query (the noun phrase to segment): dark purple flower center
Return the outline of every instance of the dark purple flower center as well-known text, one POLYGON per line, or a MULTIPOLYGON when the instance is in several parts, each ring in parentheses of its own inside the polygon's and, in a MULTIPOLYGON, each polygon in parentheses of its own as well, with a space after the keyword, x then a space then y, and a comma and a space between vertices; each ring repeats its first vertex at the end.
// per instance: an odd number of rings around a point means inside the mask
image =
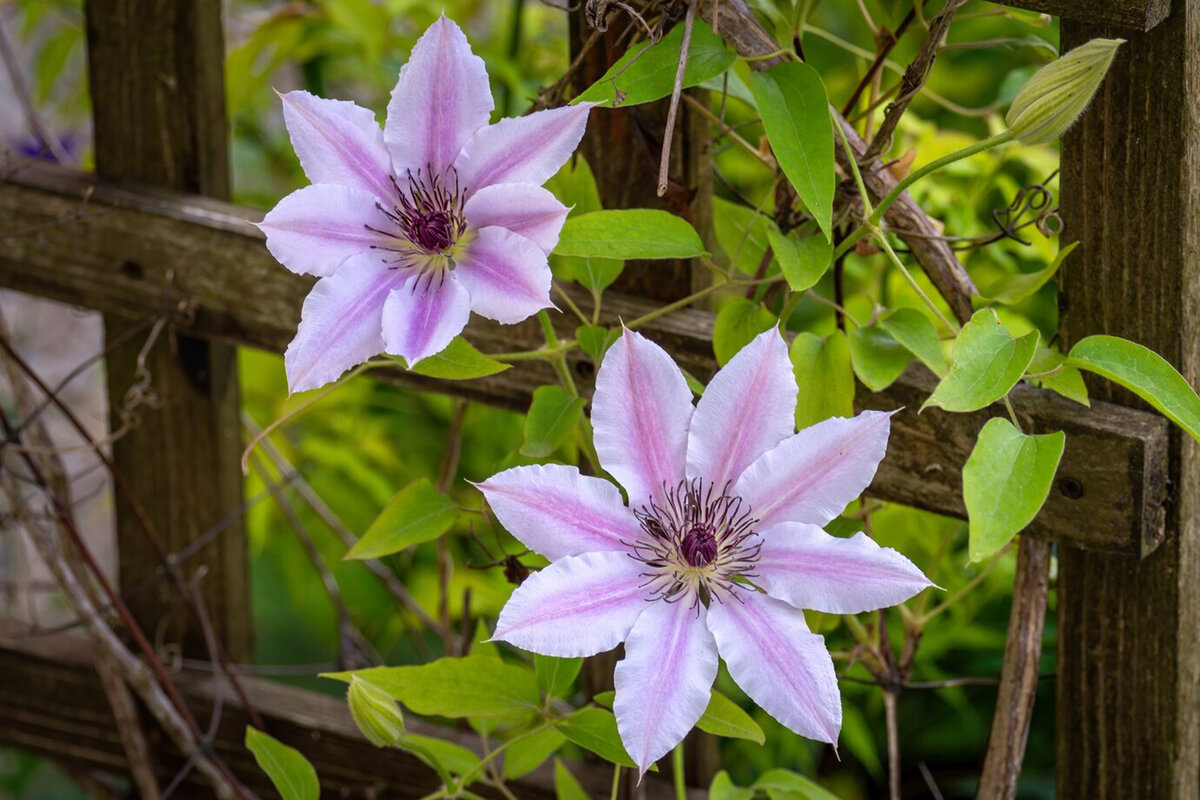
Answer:
POLYGON ((718 553, 718 546, 711 526, 706 524, 699 524, 691 527, 684 535, 680 543, 680 551, 686 562, 693 567, 704 567, 714 561, 718 553))
POLYGON ((686 597, 695 602, 707 602, 711 596, 721 600, 734 593, 735 579, 752 577, 761 546, 754 528, 758 521, 740 499, 728 494, 728 484, 721 491, 699 479, 683 480, 674 488, 663 487, 645 507, 635 513, 646 536, 630 546, 634 558, 646 565, 646 586, 652 599, 678 600, 686 597))
POLYGON ((447 256, 467 227, 463 209, 464 192, 458 185, 457 173, 452 169, 445 175, 435 175, 428 169, 408 173, 406 186, 402 186, 395 176, 391 178, 396 194, 395 202, 390 209, 377 202, 378 209, 394 223, 396 230, 386 231, 366 226, 370 230, 383 234, 399 241, 395 247, 376 247, 401 253, 400 261, 407 261, 410 255, 447 256), (453 176, 453 185, 448 183, 449 176, 453 176))

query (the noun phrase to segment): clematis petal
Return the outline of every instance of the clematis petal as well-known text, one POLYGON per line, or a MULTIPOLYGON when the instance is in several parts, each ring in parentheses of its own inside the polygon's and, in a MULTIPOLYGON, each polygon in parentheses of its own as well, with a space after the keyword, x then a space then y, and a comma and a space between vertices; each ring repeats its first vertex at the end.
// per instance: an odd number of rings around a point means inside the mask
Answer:
POLYGON ((384 345, 381 326, 385 301, 389 294, 400 282, 398 274, 372 256, 361 255, 349 258, 331 275, 320 279, 304 301, 298 333, 285 352, 285 366, 290 392, 299 392, 319 387, 337 378, 345 371, 379 353, 384 345))
POLYGON ((795 523, 781 523, 761 532, 761 543, 754 581, 771 595, 799 608, 839 614, 853 614, 893 605, 904 601, 932 584, 912 562, 895 550, 881 547, 863 532, 849 538, 833 537, 817 526, 795 523))
POLYGON ((534 241, 547 255, 557 244, 559 235, 568 210, 552 193, 542 187, 527 183, 508 183, 489 186, 475 193, 466 203, 463 210, 467 221, 472 228, 480 229, 490 226, 500 226, 534 241))
POLYGON ((710 699, 718 667, 717 644, 705 623, 706 610, 702 604, 694 606, 685 599, 678 602, 653 602, 638 618, 625 642, 625 657, 617 663, 614 677, 616 694, 613 708, 622 742, 642 774, 683 739, 701 717, 710 699))
POLYGON ((592 415, 595 430, 594 442, 601 465, 627 490, 630 509, 646 505, 653 493, 661 494, 664 486, 672 489, 684 478, 688 429, 692 414, 691 392, 681 371, 663 349, 638 333, 626 330, 608 352, 597 374, 592 415))
POLYGON ((754 592, 740 591, 737 596, 709 605, 707 622, 732 677, 754 702, 791 730, 803 736, 832 744, 836 742, 841 723, 841 700, 833 663, 822 637, 810 632, 800 611, 781 601, 754 592))
POLYGON ((266 234, 266 247, 280 263, 297 274, 309 274, 321 277, 331 275, 347 257, 368 252, 373 246, 393 248, 397 240, 377 232, 390 230, 392 223, 377 207, 375 197, 355 188, 330 184, 318 184, 302 188, 283 198, 264 218, 258 227, 266 234))
POLYGON ((337 184, 355 188, 379 198, 389 198, 395 193, 391 183, 391 163, 380 128, 372 111, 347 101, 320 98, 307 92, 298 90, 282 94, 284 117, 294 149, 309 180, 314 184, 337 184))
POLYGON ((452 21, 443 16, 430 26, 413 47, 409 60, 402 68, 388 106, 384 138, 397 174, 403 176, 408 171, 432 169, 435 176, 443 175, 470 136, 478 129, 487 124, 494 105, 484 63, 478 56, 474 55, 462 30, 452 21))
POLYGON ((559 465, 535 465, 512 468, 494 475, 478 486, 500 523, 524 545, 552 560, 594 551, 629 551, 628 543, 636 542, 642 535, 639 522, 626 507, 617 487, 607 480, 582 475, 576 467, 559 465))
POLYGON ((584 657, 612 649, 626 638, 639 615, 650 607, 641 574, 644 565, 622 552, 594 552, 562 558, 531 576, 515 590, 501 612, 493 638, 536 653, 559 657, 584 657))
POLYGON ((423 273, 411 271, 402 284, 388 295, 383 309, 382 326, 386 352, 404 357, 410 367, 422 360, 443 350, 465 327, 470 315, 470 300, 468 292, 452 275, 445 273, 423 273))
POLYGON ((749 464, 793 432, 797 387, 786 344, 776 329, 772 328, 758 336, 715 375, 698 402, 688 437, 687 470, 688 477, 702 477, 718 488, 737 479, 749 464))
POLYGON ((890 426, 888 412, 866 411, 852 418, 831 418, 818 423, 788 438, 753 462, 737 481, 733 493, 749 505, 762 531, 778 522, 788 521, 825 525, 836 516, 869 485, 885 453, 890 426))
POLYGON ((531 240, 504 228, 492 226, 479 229, 457 262, 454 274, 470 294, 470 306, 475 312, 505 324, 522 321, 543 308, 553 307, 549 295, 552 277, 545 252, 531 240))
POLYGON ((455 163, 462 185, 469 194, 495 184, 508 183, 530 183, 540 186, 558 171, 575 150, 581 140, 592 103, 581 104, 540 111, 522 117, 506 118, 479 130, 465 144, 455 163))

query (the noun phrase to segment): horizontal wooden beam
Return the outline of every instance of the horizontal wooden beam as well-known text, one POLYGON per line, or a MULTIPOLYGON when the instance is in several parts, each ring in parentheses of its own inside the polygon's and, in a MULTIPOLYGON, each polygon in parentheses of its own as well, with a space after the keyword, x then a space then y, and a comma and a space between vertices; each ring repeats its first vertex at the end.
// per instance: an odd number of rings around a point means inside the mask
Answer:
POLYGON ((1141 31, 1148 31, 1167 18, 1171 8, 1171 0, 999 0, 1002 4, 1045 13, 1071 20, 1106 25, 1141 31))
MULTIPOLYGON (((296 330, 301 303, 313 280, 292 275, 272 260, 251 220, 262 216, 256 212, 201 198, 105 184, 90 175, 39 164, 22 164, 0 188, 0 285, 117 315, 143 319, 182 304, 196 334, 281 353, 296 330)), ((1152 550, 1162 535, 1167 422, 1155 414, 1097 402, 1090 411, 1048 392, 1022 386, 1015 394, 1016 406, 1032 430, 1066 430, 1067 444, 1055 490, 1031 530, 1037 534, 1061 538, 1079 547, 1144 555, 1152 550)), ((859 387, 860 408, 905 409, 894 417, 890 450, 870 490, 875 496, 949 515, 964 517, 960 472, 982 423, 995 409, 962 416, 935 410, 916 412, 933 387, 933 375, 914 365, 887 391, 874 395, 859 387)), ((395 370, 388 378, 413 387, 449 393, 515 409, 526 409, 534 387, 555 379, 546 365, 532 362, 491 377, 467 382, 443 382, 395 370)), ((687 308, 662 317, 641 329, 671 351, 682 367, 706 381, 716 369, 711 346, 712 314, 687 308)), ((475 316, 466 332, 469 339, 486 352, 516 351, 537 347, 543 339, 535 322, 504 327, 475 316)), ((603 306, 606 325, 635 318, 656 307, 644 300, 608 293, 603 306)), ((572 365, 584 389, 589 389, 595 365, 577 353, 572 365)), ((571 316, 553 315, 565 336, 574 333, 571 316)))
MULTIPOLYGON (((0 745, 39 754, 76 767, 126 774, 127 762, 106 698, 92 665, 88 638, 78 633, 31 634, 25 624, 0 618, 0 730, 0 745)), ((322 784, 322 796, 357 798, 420 798, 439 788, 438 776, 421 761, 401 751, 383 751, 368 743, 358 732, 343 699, 246 676, 241 679, 250 700, 263 717, 269 734, 302 752, 314 764, 322 784)), ((221 697, 220 723, 213 743, 216 751, 250 789, 263 798, 277 796, 243 744, 247 716, 223 678, 187 670, 175 677, 182 693, 205 728, 210 720, 216 698, 221 697)), ((434 725, 409 716, 405 721, 409 732, 446 739, 478 752, 478 737, 469 730, 434 725)), ((571 769, 591 797, 607 797, 611 785, 612 767, 589 763, 571 763, 571 769)), ((519 797, 534 800, 555 798, 552 770, 546 765, 510 785, 519 797)), ((166 786, 186 760, 157 732, 149 736, 158 777, 166 786)), ((645 781, 647 799, 663 800, 674 797, 672 785, 660 776, 648 775, 645 781)), ((213 793, 194 770, 182 788, 182 797, 211 798, 213 793)), ((692 788, 689 800, 702 800, 707 792, 692 788)), ((483 787, 481 793, 489 797, 501 797, 483 787)))

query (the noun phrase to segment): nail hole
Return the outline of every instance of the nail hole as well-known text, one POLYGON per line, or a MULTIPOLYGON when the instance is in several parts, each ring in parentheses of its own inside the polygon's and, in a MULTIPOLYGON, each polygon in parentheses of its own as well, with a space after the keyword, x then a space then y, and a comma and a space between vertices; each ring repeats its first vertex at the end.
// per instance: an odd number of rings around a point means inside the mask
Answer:
POLYGON ((1071 477, 1065 477, 1059 480, 1059 490, 1061 494, 1071 499, 1078 499, 1082 497, 1084 493, 1084 489, 1081 483, 1078 479, 1071 477))

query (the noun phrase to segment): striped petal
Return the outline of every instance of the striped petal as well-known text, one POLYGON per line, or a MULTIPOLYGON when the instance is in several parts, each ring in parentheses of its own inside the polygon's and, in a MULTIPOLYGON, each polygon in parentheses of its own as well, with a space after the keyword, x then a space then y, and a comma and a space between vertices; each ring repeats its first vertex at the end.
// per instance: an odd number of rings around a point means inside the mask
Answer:
POLYGON ((582 475, 577 468, 560 465, 535 465, 513 468, 494 475, 478 486, 498 520, 509 532, 526 546, 552 560, 594 551, 629 551, 628 543, 636 542, 642 534, 638 521, 626 507, 617 487, 606 480, 582 475))
POLYGON ((755 592, 739 591, 736 597, 712 603, 708 610, 707 622, 732 677, 754 702, 791 730, 808 738, 836 744, 841 722, 841 699, 832 659, 825 646, 823 637, 810 633, 800 611, 785 603, 755 592))
POLYGON ((278 261, 294 273, 324 277, 332 274, 341 263, 352 256, 369 252, 372 247, 394 247, 397 240, 376 232, 393 229, 392 223, 377 207, 375 197, 359 189, 331 184, 317 184, 300 189, 283 198, 264 218, 258 227, 266 234, 266 247, 278 261))
POLYGON ((467 290, 451 275, 443 272, 439 274, 411 272, 401 285, 388 295, 383 311, 382 326, 386 352, 404 357, 410 367, 444 349, 466 326, 470 313, 470 300, 467 290))
POLYGON ((849 538, 833 537, 817 526, 794 523, 782 523, 761 532, 761 547, 755 569, 755 582, 771 595, 799 608, 839 614, 854 614, 901 603, 932 584, 912 562, 895 550, 881 547, 863 532, 849 538))
POLYGON ((384 137, 397 174, 403 176, 409 171, 428 170, 439 176, 444 174, 466 142, 476 130, 487 124, 494 106, 484 62, 472 52, 464 33, 454 22, 443 16, 422 35, 413 48, 409 60, 402 68, 388 106, 384 137))
POLYGON ((736 480, 753 461, 793 432, 797 387, 786 344, 776 328, 772 328, 758 336, 715 375, 697 404, 688 438, 687 467, 689 477, 702 477, 718 488, 736 480))
POLYGON ((351 102, 321 98, 304 91, 293 91, 282 95, 284 117, 294 149, 309 180, 314 184, 336 184, 354 188, 378 198, 390 198, 394 192, 391 182, 391 161, 384 143, 383 134, 372 112, 351 102))
POLYGON ((652 494, 661 494, 664 486, 672 489, 684 478, 688 429, 692 414, 691 392, 681 371, 663 349, 636 332, 625 330, 620 339, 610 348, 598 372, 593 403, 594 442, 601 465, 627 490, 630 508, 639 508, 648 502, 652 494))
POLYGON ((480 229, 466 247, 463 256, 458 259, 454 274, 470 294, 470 306, 475 312, 505 324, 511 324, 524 320, 544 308, 554 307, 549 296, 552 277, 545 252, 531 240, 504 228, 492 226, 480 229))
POLYGON ((383 351, 382 319, 385 301, 400 281, 398 274, 372 256, 356 256, 346 261, 332 275, 320 279, 304 301, 298 332, 285 353, 285 367, 290 391, 297 392, 316 388, 336 379, 344 372, 383 351))
POLYGON ((831 418, 818 423, 788 438, 753 462, 738 479, 733 492, 749 505, 762 531, 779 522, 800 522, 823 526, 834 518, 869 485, 885 453, 890 426, 890 413, 867 410, 853 418, 831 418))
POLYGON ((694 606, 685 599, 678 602, 654 602, 639 616, 626 641, 624 658, 616 664, 614 712, 623 744, 642 774, 683 739, 701 717, 709 701, 718 666, 717 646, 705 623, 706 608, 698 603, 694 606))
POLYGON ((522 117, 506 118, 479 130, 467 141, 455 163, 462 185, 468 193, 477 192, 489 186, 505 183, 530 183, 540 186, 560 169, 578 146, 586 126, 589 111, 593 104, 581 104, 540 111, 522 117))
POLYGON ((493 226, 501 227, 532 240, 547 254, 555 247, 568 210, 552 193, 542 187, 526 183, 508 183, 489 186, 475 193, 464 205, 464 214, 470 226, 477 229, 493 226))
POLYGON ((650 606, 640 573, 645 566, 622 552, 597 552, 563 558, 527 578, 513 593, 500 615, 493 638, 536 653, 559 657, 584 657, 612 649, 626 638, 638 617, 650 606))

